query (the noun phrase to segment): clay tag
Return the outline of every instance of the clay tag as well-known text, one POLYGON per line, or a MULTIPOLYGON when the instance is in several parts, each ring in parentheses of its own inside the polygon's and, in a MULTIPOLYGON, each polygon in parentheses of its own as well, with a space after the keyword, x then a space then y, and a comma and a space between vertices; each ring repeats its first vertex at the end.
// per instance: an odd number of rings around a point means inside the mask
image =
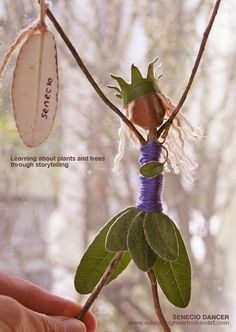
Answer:
POLYGON ((51 32, 47 30, 36 34, 32 34, 22 46, 18 55, 14 72, 12 88, 12 105, 17 128, 20 136, 26 146, 31 147, 35 147, 44 142, 49 135, 52 129, 57 109, 58 99, 58 70, 56 45, 54 37, 51 32))

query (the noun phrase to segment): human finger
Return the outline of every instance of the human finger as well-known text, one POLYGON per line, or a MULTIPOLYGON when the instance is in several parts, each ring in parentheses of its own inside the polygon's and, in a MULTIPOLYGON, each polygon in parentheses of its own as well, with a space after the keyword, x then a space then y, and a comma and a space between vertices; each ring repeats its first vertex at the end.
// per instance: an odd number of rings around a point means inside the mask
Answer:
MULTIPOLYGON (((23 280, 19 278, 2 273, 0 273, 0 294, 8 296, 15 299, 24 306, 36 312, 37 312, 52 316, 60 316, 77 317, 82 308, 83 307, 79 304, 71 301, 57 296, 49 293, 43 289, 35 285, 30 282, 23 280)), ((87 312, 84 317, 83 320, 89 332, 94 332, 96 328, 96 322, 95 318, 91 312, 87 312)))
POLYGON ((15 329, 27 332, 32 331, 39 332, 87 332, 85 324, 78 320, 66 317, 54 317, 34 312, 31 310, 25 307, 15 300, 9 297, 4 296, 0 296, 0 330, 3 332, 14 332, 17 330, 15 329))

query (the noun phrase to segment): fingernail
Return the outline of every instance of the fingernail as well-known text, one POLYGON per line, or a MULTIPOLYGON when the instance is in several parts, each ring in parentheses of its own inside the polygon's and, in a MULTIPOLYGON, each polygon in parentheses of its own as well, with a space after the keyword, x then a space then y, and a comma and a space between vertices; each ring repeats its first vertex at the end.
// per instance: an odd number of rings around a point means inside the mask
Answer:
POLYGON ((84 324, 80 321, 75 319, 67 319, 69 320, 65 320, 64 319, 63 324, 66 330, 66 332, 86 332, 86 328, 84 324))

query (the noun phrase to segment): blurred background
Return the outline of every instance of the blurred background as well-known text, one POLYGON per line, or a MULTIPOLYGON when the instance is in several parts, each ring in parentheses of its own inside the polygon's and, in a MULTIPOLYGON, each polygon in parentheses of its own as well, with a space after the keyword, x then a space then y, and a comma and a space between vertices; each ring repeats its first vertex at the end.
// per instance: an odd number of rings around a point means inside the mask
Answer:
MULTIPOLYGON (((39 147, 32 149, 26 148, 18 136, 11 108, 10 93, 15 57, 11 59, 10 64, 0 84, 0 270, 26 278, 60 295, 84 302, 85 298, 77 295, 73 287, 73 279, 76 267, 85 249, 101 226, 115 213, 135 203, 138 195, 138 150, 127 141, 119 172, 114 173, 112 169, 117 147, 119 120, 103 103, 90 86, 54 28, 48 23, 56 38, 58 49, 60 84, 59 107, 54 127, 48 140, 39 147), (84 156, 105 157, 105 161, 70 163, 69 168, 10 168, 10 156, 84 156)), ((193 277, 191 303, 186 309, 179 309, 169 304, 160 291, 161 303, 167 320, 173 321, 173 314, 230 314, 230 326, 173 326, 173 332, 236 331, 235 312, 236 307, 235 264, 234 254, 236 249, 234 215, 236 211, 236 173, 234 168, 236 160, 235 146, 236 134, 235 108, 236 100, 236 57, 235 20, 236 4, 234 0, 223 1, 205 53, 193 87, 183 110, 194 126, 201 126, 204 134, 202 139, 193 144, 199 166, 194 184, 185 184, 180 174, 166 174, 164 196, 165 212, 172 217, 182 231, 192 263, 193 277)), ((120 102, 106 86, 112 83, 110 72, 130 79, 130 67, 133 62, 145 72, 147 64, 157 56, 162 66, 157 72, 164 75, 160 82, 161 90, 177 103, 187 82, 214 0, 86 0, 52 1, 51 9, 78 50, 95 79, 108 97, 121 108, 120 102)), ((131 264, 121 277, 103 291, 93 308, 99 322, 98 332, 147 331, 158 331, 157 327, 131 326, 128 321, 156 321, 147 276, 131 264)), ((2 0, 0 4, 0 58, 21 30, 37 18, 39 8, 36 0, 2 0)))

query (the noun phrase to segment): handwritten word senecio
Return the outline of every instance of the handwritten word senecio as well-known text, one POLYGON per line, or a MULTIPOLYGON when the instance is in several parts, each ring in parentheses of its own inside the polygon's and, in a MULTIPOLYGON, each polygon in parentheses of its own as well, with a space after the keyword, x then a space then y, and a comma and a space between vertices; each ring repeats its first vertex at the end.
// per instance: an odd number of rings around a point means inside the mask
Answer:
POLYGON ((41 114, 42 118, 48 119, 48 115, 47 115, 49 111, 49 106, 52 90, 50 87, 52 84, 53 80, 52 78, 48 78, 47 85, 45 92, 45 96, 43 112, 41 114))

